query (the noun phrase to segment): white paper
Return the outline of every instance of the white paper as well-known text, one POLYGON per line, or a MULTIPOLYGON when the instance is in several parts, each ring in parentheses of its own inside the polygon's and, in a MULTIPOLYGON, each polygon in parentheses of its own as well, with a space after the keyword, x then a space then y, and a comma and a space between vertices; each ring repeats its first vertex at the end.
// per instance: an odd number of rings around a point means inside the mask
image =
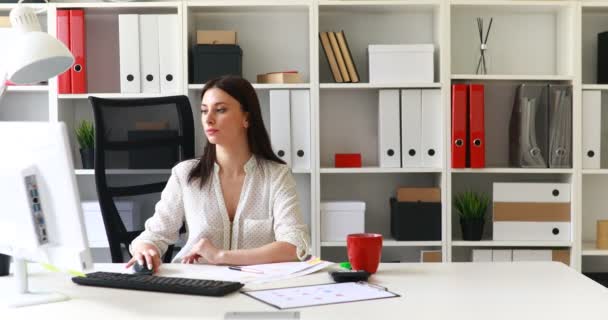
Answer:
POLYGON ((368 300, 395 297, 399 296, 383 288, 372 285, 362 282, 347 282, 345 283, 337 283, 318 285, 276 289, 259 290, 244 292, 245 294, 281 309, 285 309, 312 306, 368 300))
POLYGON ((233 281, 244 283, 264 283, 293 278, 313 273, 323 269, 333 264, 332 262, 324 261, 317 258, 315 258, 301 262, 273 263, 269 264, 251 265, 245 267, 248 269, 253 269, 263 273, 257 273, 233 270, 226 266, 215 266, 201 265, 202 269, 199 274, 206 279, 214 280, 233 281))

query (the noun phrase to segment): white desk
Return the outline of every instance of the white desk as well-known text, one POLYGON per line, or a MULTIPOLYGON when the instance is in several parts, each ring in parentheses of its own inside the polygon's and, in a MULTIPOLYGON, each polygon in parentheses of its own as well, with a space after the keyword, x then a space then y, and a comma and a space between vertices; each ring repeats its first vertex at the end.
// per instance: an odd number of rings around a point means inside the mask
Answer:
MULTIPOLYGON (((363 319, 368 320, 391 319, 461 319, 465 320, 486 319, 541 319, 545 320, 608 319, 608 290, 598 284, 560 263, 548 262, 531 262, 527 263, 462 263, 440 264, 382 264, 377 274, 371 277, 371 282, 385 286, 403 297, 396 298, 305 308, 299 309, 302 319, 363 319)), ((30 288, 53 289, 73 297, 70 301, 17 309, 0 310, 0 319, 102 319, 107 320, 130 319, 222 319, 226 311, 275 311, 272 307, 239 293, 220 298, 193 296, 79 286, 71 282, 65 275, 33 271, 30 276, 30 288)), ((304 277, 270 284, 244 287, 263 288, 328 283, 331 279, 325 271, 304 277)), ((160 275, 205 278, 199 266, 164 264, 160 275)), ((0 277, 0 297, 12 289, 14 279, 10 277, 0 277)), ((103 271, 124 271, 124 264, 97 264, 95 269, 103 271)))

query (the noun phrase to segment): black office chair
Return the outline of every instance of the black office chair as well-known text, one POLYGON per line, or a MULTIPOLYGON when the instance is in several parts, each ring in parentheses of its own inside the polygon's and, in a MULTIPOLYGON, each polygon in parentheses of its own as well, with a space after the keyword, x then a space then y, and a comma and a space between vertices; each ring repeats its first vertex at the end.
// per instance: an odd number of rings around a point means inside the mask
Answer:
MULTIPOLYGON (((144 196, 161 192, 165 186, 169 176, 158 182, 134 185, 129 177, 111 176, 105 171, 109 169, 155 169, 170 168, 178 162, 194 158, 194 127, 192 110, 187 96, 172 96, 167 97, 136 99, 105 99, 94 97, 88 98, 94 110, 95 130, 95 177, 96 187, 113 263, 124 263, 122 245, 128 248, 130 244, 143 230, 128 231, 120 216, 114 201, 118 197, 144 196), (108 180, 113 180, 111 186, 108 180)), ((171 262, 173 246, 170 246, 162 260, 171 262)))

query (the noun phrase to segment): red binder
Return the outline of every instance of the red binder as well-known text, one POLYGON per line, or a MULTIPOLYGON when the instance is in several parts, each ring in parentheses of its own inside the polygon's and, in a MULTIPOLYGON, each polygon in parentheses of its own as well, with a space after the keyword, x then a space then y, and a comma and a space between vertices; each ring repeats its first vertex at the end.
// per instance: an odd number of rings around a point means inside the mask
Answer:
POLYGON ((86 64, 86 53, 85 49, 86 45, 85 38, 85 17, 83 9, 70 9, 70 49, 75 58, 75 62, 71 70, 71 75, 72 93, 87 93, 87 80, 86 75, 87 71, 86 64))
POLYGON ((485 142, 484 107, 484 86, 480 84, 471 84, 469 87, 469 117, 470 143, 469 141, 470 149, 470 164, 471 168, 485 168, 485 142))
POLYGON ((467 139, 467 92, 468 86, 465 84, 454 84, 452 87, 452 137, 451 141, 452 161, 452 168, 466 168, 467 146, 468 137, 467 139))
MULTIPOLYGON (((70 50, 70 35, 69 10, 57 10, 57 39, 61 41, 70 50)), ((71 87, 71 69, 68 69, 63 73, 58 76, 58 93, 63 94, 68 94, 72 92, 71 87)))

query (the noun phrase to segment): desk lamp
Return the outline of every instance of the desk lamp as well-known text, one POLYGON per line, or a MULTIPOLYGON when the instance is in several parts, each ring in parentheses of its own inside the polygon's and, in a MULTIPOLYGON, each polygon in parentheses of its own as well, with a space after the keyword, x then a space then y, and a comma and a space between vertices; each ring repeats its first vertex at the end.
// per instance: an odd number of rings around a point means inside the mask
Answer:
POLYGON ((20 4, 25 0, 20 0, 18 5, 10 11, 10 20, 14 34, 15 42, 11 46, 5 69, 0 75, 0 97, 5 93, 7 80, 17 84, 30 84, 40 82, 56 76, 60 74, 72 66, 74 62, 74 57, 66 46, 60 41, 42 30, 35 10, 20 4))

